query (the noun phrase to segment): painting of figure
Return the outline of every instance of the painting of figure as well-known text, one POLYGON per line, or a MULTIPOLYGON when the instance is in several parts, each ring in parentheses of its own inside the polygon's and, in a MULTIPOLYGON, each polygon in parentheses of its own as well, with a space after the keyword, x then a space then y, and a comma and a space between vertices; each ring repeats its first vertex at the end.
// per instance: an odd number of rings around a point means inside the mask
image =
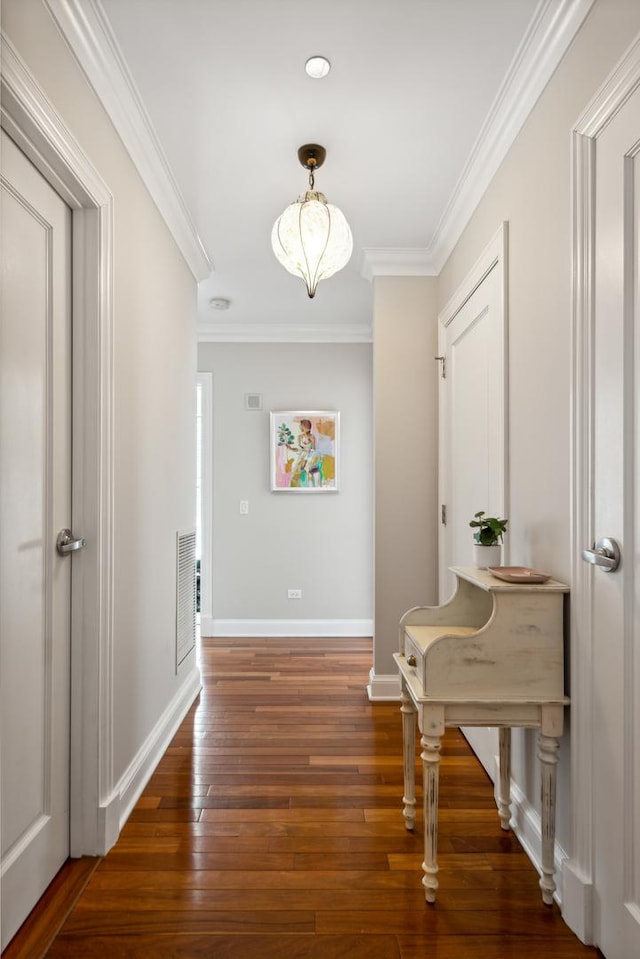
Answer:
POLYGON ((332 411, 276 411, 271 413, 271 488, 275 491, 322 492, 338 490, 338 467, 339 413, 332 411))

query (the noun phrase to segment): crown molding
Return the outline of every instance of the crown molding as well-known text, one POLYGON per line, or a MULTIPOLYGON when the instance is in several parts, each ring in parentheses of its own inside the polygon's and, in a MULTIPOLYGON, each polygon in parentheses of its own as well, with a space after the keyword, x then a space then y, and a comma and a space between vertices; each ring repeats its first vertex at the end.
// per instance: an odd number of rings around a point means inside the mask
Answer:
POLYGON ((429 246, 427 252, 438 275, 444 265, 510 148, 593 5, 594 0, 541 0, 494 101, 429 246))
MULTIPOLYGON (((375 276, 437 276, 440 272, 504 158, 593 4, 594 0, 540 0, 529 27, 505 77, 429 245, 425 248, 368 248, 363 250, 361 274, 371 282, 375 276)), ((211 274, 213 267, 198 235, 123 56, 98 0, 43 0, 104 106, 197 281, 211 274)), ((344 341, 344 337, 316 338, 311 333, 304 341, 344 341)), ((208 330, 201 328, 200 338, 208 338, 208 330)), ((279 341, 284 334, 279 332, 270 340, 279 341)))
POLYGON ((105 15, 99 0, 45 0, 45 4, 111 120, 193 275, 198 282, 211 274, 213 267, 196 230, 135 84, 105 15))
POLYGON ((359 324, 344 325, 282 324, 269 324, 249 323, 245 324, 223 323, 199 324, 197 328, 197 342, 237 342, 270 343, 296 342, 301 343, 371 343, 373 339, 372 327, 359 324))
POLYGON ((363 248, 361 267, 361 275, 370 282, 377 276, 433 276, 437 274, 432 257, 427 249, 421 248, 363 248))
POLYGON ((428 247, 415 249, 369 248, 363 250, 361 273, 370 282, 377 276, 437 276, 454 248, 490 183, 592 6, 595 0, 540 0, 530 24, 493 103, 428 247))

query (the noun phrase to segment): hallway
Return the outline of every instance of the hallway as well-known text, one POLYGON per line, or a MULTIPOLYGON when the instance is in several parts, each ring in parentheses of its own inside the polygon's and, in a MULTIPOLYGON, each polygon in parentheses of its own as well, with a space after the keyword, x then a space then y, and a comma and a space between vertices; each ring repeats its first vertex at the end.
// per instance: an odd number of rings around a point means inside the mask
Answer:
POLYGON ((45 925, 44 905, 3 954, 7 958, 51 959, 198 959, 424 959, 570 959, 599 956, 597 950, 581 945, 561 919, 558 908, 542 906, 536 873, 514 837, 501 831, 489 780, 458 731, 449 731, 444 742, 440 790, 440 889, 435 907, 425 905, 421 884, 421 833, 407 834, 401 816, 402 772, 400 705, 368 702, 365 687, 371 656, 371 640, 203 639, 201 651, 203 691, 151 779, 114 849, 94 868, 90 859, 75 868, 90 877, 69 915, 54 901, 50 937, 62 923, 51 945, 37 950, 25 934, 45 925))

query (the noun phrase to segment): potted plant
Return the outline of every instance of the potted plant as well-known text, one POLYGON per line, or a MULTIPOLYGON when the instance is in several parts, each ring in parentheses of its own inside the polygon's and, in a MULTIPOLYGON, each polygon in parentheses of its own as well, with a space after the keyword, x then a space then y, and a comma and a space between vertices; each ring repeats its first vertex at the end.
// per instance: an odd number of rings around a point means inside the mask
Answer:
POLYGON ((487 517, 483 511, 478 511, 469 525, 476 530, 473 535, 474 541, 473 547, 476 567, 483 569, 493 566, 499 566, 501 562, 501 546, 507 526, 508 520, 495 517, 487 517))

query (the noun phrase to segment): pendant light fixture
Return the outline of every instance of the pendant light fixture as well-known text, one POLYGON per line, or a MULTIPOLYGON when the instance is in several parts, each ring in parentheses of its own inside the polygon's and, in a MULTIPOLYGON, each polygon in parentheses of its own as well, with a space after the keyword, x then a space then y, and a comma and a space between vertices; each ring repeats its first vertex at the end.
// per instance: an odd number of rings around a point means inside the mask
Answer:
POLYGON ((323 194, 315 190, 315 172, 324 162, 326 151, 321 145, 308 144, 299 148, 298 157, 301 165, 309 171, 309 189, 287 208, 274 224, 271 240, 274 253, 279 262, 291 273, 304 279, 309 297, 314 298, 318 281, 333 275, 347 264, 351 256, 353 245, 351 231, 344 215, 338 208, 328 202, 323 194))

